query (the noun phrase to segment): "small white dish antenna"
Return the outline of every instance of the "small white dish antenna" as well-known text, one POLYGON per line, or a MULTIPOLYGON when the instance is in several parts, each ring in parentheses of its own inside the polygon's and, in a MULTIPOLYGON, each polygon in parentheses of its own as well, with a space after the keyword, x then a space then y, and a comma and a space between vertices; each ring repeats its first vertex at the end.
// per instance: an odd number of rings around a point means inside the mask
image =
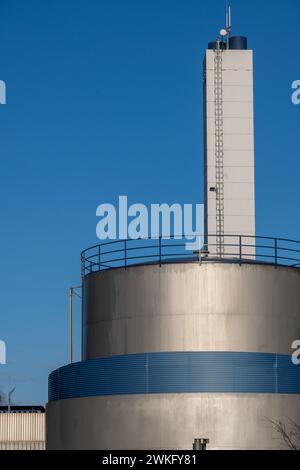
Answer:
POLYGON ((220 31, 220 35, 223 37, 227 35, 228 33, 226 29, 221 29, 220 31))

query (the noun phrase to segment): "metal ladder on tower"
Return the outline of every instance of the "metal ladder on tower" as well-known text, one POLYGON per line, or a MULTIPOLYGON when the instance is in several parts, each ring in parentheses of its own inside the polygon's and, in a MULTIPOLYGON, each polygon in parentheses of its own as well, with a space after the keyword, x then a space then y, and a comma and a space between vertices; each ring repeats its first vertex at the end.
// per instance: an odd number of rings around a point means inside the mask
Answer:
POLYGON ((216 185, 215 189, 216 195, 216 246, 217 256, 223 257, 224 253, 224 170, 223 166, 224 162, 223 123, 223 111, 222 66, 222 50, 218 41, 216 50, 215 48, 214 65, 214 86, 215 108, 215 167, 216 185))

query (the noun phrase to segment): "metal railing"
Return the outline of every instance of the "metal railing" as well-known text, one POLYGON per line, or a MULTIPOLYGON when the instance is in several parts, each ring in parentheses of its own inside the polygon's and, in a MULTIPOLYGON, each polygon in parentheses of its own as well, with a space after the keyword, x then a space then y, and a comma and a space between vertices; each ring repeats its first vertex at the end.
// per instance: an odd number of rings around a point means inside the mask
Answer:
POLYGON ((286 266, 300 268, 300 241, 278 238, 242 235, 225 235, 222 257, 217 253, 217 235, 206 236, 204 245, 202 236, 197 236, 195 245, 200 247, 187 250, 186 243, 192 243, 191 238, 185 235, 181 237, 175 236, 152 238, 146 238, 108 241, 88 248, 81 253, 81 272, 83 276, 96 272, 117 268, 125 268, 136 265, 147 264, 159 264, 185 262, 236 262, 240 264, 245 263, 263 263, 275 266, 286 266))

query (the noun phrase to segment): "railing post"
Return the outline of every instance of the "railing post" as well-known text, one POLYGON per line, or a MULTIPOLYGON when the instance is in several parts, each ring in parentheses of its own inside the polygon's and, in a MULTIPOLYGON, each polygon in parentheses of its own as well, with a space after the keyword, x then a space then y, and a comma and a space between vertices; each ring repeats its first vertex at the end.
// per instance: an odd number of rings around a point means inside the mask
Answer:
POLYGON ((242 258, 242 237, 243 236, 239 235, 239 263, 241 266, 242 258))
POLYGON ((124 240, 125 257, 125 271, 127 268, 127 240, 124 240))
POLYGON ((161 268, 162 260, 162 238, 163 237, 159 236, 159 264, 161 268))
POLYGON ((275 250, 275 267, 277 267, 278 261, 278 240, 276 237, 274 241, 275 247, 274 246, 275 250))
POLYGON ((101 271, 101 245, 99 245, 98 248, 98 263, 99 271, 101 271))

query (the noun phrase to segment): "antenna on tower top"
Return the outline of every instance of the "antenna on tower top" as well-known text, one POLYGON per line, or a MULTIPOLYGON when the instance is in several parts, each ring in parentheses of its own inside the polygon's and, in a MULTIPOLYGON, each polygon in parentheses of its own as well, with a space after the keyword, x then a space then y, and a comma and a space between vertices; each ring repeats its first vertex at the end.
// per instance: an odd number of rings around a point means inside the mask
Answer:
POLYGON ((226 49, 229 49, 229 42, 231 31, 231 7, 230 3, 226 0, 226 29, 221 29, 220 32, 221 38, 226 37, 226 49))
POLYGON ((229 41, 231 30, 231 7, 230 2, 227 1, 229 0, 226 0, 226 46, 228 50, 229 48, 229 41))
POLYGON ((229 32, 231 29, 231 7, 230 3, 227 2, 226 7, 226 28, 229 32))

